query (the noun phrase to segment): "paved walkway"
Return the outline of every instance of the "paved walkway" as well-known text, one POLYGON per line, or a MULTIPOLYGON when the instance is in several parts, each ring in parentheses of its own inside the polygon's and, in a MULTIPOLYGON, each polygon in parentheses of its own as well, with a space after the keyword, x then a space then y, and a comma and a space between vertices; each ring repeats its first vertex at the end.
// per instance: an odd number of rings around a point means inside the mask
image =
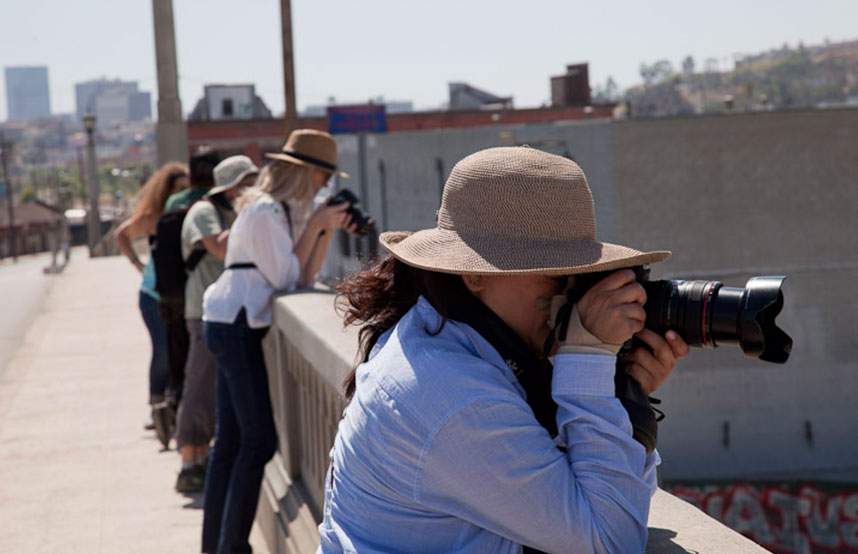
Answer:
MULTIPOLYGON (((120 258, 89 259, 78 255, 52 285, 39 311, 0 379, 0 552, 43 553, 198 553, 202 516, 201 498, 179 495, 172 490, 178 468, 178 456, 174 451, 162 452, 153 434, 141 428, 148 416, 146 376, 150 351, 148 336, 136 306, 139 277, 128 262, 120 258)), ((2 304, 10 305, 0 290, 0 318, 8 317, 2 304)))

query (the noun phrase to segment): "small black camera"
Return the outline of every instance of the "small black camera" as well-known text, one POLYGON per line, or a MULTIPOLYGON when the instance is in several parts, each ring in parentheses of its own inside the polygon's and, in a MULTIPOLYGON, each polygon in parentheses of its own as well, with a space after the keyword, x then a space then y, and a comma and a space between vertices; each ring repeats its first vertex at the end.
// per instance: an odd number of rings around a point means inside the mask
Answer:
POLYGON ((356 225, 356 233, 362 236, 366 235, 374 225, 374 220, 360 210, 357 206, 360 202, 359 198, 348 189, 342 189, 326 201, 326 205, 331 206, 340 205, 345 203, 349 205, 345 212, 351 217, 352 224, 356 225))

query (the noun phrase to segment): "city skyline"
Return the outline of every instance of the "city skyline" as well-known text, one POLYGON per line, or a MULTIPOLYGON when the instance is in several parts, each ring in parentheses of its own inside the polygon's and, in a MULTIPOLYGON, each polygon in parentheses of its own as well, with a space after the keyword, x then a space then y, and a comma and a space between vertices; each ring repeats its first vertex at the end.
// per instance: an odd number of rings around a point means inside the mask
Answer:
MULTIPOLYGON (((646 6, 628 2, 603 6, 545 3, 523 7, 517 2, 473 2, 463 5, 444 0, 429 5, 404 5, 391 0, 380 0, 358 6, 348 3, 320 4, 292 0, 298 108, 325 103, 330 95, 341 101, 362 101, 375 96, 413 101, 416 109, 439 107, 446 99, 448 81, 464 81, 502 96, 513 95, 517 107, 537 106, 550 100, 549 77, 562 73, 567 63, 589 62, 593 87, 612 76, 623 88, 640 81, 639 66, 665 57, 678 66, 681 59, 692 54, 700 67, 707 58, 717 58, 724 69, 732 66, 733 53, 756 53, 789 44, 847 40, 856 36, 849 22, 858 17, 858 5, 847 1, 799 2, 760 2, 750 6, 731 0, 706 13, 694 12, 677 0, 646 6)), ((42 10, 23 0, 8 0, 0 26, 2 66, 46 65, 50 72, 51 113, 74 113, 74 84, 104 76, 140 82, 141 89, 156 93, 151 3, 116 2, 105 5, 89 0, 70 5, 44 0, 42 10)), ((211 0, 205 7, 178 0, 174 1, 182 107, 186 115, 202 95, 205 83, 251 83, 275 114, 283 111, 279 3, 275 0, 256 0, 239 5, 228 0, 211 0)), ((5 90, 1 87, 4 97, 0 103, 0 120, 7 120, 5 90)))

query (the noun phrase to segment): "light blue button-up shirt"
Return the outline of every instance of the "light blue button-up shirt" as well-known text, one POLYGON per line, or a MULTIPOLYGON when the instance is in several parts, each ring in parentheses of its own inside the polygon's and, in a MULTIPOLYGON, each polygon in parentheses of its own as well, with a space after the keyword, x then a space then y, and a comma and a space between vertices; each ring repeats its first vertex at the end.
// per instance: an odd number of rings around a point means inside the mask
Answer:
POLYGON ((512 371, 493 347, 469 326, 450 320, 436 336, 441 317, 423 297, 392 329, 379 340, 369 361, 358 368, 356 392, 339 426, 326 483, 324 517, 320 527, 322 553, 519 553, 522 543, 551 553, 637 553, 645 549, 650 498, 656 487, 657 454, 647 456, 643 446, 634 440, 626 411, 614 395, 614 356, 565 354, 555 358, 552 394, 559 407, 557 418, 559 433, 556 443, 536 420, 512 371))

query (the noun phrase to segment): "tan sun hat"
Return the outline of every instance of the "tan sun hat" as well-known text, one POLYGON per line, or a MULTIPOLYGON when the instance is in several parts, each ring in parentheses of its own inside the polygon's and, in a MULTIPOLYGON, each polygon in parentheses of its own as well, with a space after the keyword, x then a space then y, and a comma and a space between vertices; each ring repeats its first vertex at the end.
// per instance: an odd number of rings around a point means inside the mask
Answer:
POLYGON ((265 157, 304 166, 317 168, 332 174, 337 173, 340 178, 349 178, 348 174, 344 172, 337 172, 337 145, 330 133, 311 129, 298 129, 291 132, 280 153, 267 153, 265 157))
POLYGON ((384 232, 379 241, 398 259, 413 267, 453 274, 528 274, 567 275, 611 270, 659 262, 671 256, 669 251, 644 252, 596 240, 594 202, 583 171, 571 160, 527 147, 501 147, 482 150, 463 159, 454 167, 444 187, 436 228, 411 232, 384 232))

